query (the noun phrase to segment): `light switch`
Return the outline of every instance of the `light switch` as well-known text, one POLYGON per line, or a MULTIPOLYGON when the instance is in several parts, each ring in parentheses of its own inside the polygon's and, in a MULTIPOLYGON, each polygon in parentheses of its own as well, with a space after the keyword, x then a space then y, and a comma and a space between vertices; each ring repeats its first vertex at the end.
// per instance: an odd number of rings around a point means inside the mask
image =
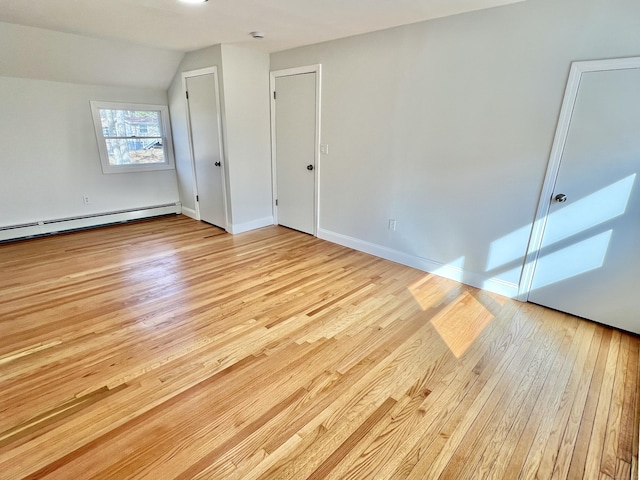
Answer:
POLYGON ((320 153, 324 155, 328 155, 329 153, 329 148, 328 144, 321 144, 320 147, 320 153))

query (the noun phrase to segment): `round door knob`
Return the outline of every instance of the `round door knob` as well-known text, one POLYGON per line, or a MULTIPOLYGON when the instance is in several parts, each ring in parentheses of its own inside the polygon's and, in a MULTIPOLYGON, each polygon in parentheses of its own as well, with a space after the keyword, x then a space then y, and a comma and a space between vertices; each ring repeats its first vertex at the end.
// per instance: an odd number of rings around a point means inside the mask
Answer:
POLYGON ((554 198, 555 201, 559 203, 563 203, 567 201, 567 196, 564 194, 557 194, 554 198))
POLYGON ((314 166, 310 164, 309 166, 308 164, 307 168, 306 166, 307 170, 311 171, 314 170, 314 166))
POLYGON ((221 166, 221 162, 217 161, 219 162, 215 162, 214 164, 215 166, 219 167, 221 166))

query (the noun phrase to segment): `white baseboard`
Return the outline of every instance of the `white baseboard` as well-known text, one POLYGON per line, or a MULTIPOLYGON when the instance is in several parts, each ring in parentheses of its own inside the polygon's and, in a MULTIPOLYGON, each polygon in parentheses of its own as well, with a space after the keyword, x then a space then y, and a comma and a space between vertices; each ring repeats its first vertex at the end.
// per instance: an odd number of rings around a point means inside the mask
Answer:
POLYGON ((466 271, 460 267, 444 264, 379 245, 355 238, 320 228, 318 232, 318 238, 342 245, 353 249, 437 275, 511 298, 516 298, 518 294, 518 285, 513 283, 471 272, 466 271))
POLYGON ((34 236, 50 234, 73 230, 95 227, 109 224, 126 222, 139 219, 171 214, 177 214, 181 213, 181 205, 178 201, 177 203, 111 212, 100 213, 82 216, 60 219, 38 221, 27 224, 0 227, 0 241, 20 239, 34 236))
POLYGON ((184 206, 182 206, 181 213, 186 216, 196 220, 200 220, 199 219, 195 210, 184 206))
POLYGON ((228 233, 237 234, 260 228, 267 226, 273 225, 274 221, 273 216, 270 216, 248 222, 237 224, 230 224, 228 230, 227 228, 228 233))

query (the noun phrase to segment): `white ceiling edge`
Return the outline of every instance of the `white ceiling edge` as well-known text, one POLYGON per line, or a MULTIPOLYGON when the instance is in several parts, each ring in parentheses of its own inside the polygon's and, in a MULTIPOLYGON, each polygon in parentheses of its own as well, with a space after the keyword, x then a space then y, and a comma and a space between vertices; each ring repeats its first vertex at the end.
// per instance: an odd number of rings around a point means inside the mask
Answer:
POLYGON ((210 0, 205 4, 189 5, 173 0, 111 0, 104 2, 89 0, 49 0, 35 3, 22 0, 0 0, 0 21, 96 38, 124 41, 149 47, 187 52, 218 44, 235 44, 270 53, 453 15, 518 3, 525 0, 271 0, 210 0), (255 40, 248 35, 253 31, 265 32, 265 39, 255 40))
MULTIPOLYGON (((418 20, 405 21, 405 20, 395 22, 391 19, 387 19, 376 28, 364 28, 361 30, 356 28, 352 28, 352 32, 347 35, 333 36, 329 36, 319 35, 314 39, 299 45, 291 45, 291 42, 285 40, 273 39, 267 42, 262 48, 256 40, 250 41, 245 40, 235 43, 254 48, 258 48, 267 53, 278 53, 296 48, 303 47, 336 40, 399 27, 417 24, 439 19, 502 7, 524 2, 528 0, 498 0, 494 2, 490 0, 493 5, 474 8, 469 5, 464 8, 460 8, 462 2, 450 2, 446 10, 439 10, 438 13, 434 13, 426 18, 422 18, 418 20)), ((472 3, 473 1, 465 3, 472 3)))
MULTIPOLYGON (((3 6, 8 3, 27 3, 22 0, 0 0, 0 76, 16 77, 84 84, 167 89, 184 55, 184 51, 150 44, 169 44, 173 41, 142 41, 122 36, 63 32, 46 28, 3 22, 3 6)), ((274 34, 263 28, 268 38, 256 41, 243 32, 216 34, 211 41, 200 37, 197 31, 189 37, 189 52, 220 44, 236 45, 267 53, 272 53, 426 21, 422 19, 409 22, 405 20, 417 3, 441 3, 440 8, 430 10, 433 19, 517 3, 526 0, 349 0, 358 4, 367 4, 369 9, 377 4, 383 11, 389 1, 398 7, 396 17, 383 19, 379 11, 366 22, 349 22, 356 9, 352 8, 339 13, 331 29, 317 28, 330 20, 331 15, 318 19, 312 8, 308 7, 306 13, 311 19, 302 19, 274 34)), ((45 5, 71 1, 96 5, 88 0, 48 0, 45 5)), ((99 3, 107 5, 125 1, 135 3, 149 0, 113 0, 99 3)), ((291 2, 303 2, 306 0, 273 0, 269 5, 291 2)), ((348 2, 344 0, 323 0, 322 4, 334 2, 348 2)), ((152 0, 156 2, 176 2, 172 0, 152 0)), ((248 2, 261 0, 234 0, 248 2)))

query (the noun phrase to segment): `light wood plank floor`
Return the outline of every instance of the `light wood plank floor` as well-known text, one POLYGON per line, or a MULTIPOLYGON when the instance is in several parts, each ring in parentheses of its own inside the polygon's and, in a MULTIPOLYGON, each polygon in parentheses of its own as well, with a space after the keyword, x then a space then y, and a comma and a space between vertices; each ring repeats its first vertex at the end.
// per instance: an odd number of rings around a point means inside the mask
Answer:
POLYGON ((38 478, 74 480, 90 478, 209 479, 495 479, 538 478, 609 479, 636 478, 638 465, 639 383, 639 338, 544 308, 507 299, 279 227, 231 236, 216 228, 180 216, 0 245, 0 478, 38 478))

